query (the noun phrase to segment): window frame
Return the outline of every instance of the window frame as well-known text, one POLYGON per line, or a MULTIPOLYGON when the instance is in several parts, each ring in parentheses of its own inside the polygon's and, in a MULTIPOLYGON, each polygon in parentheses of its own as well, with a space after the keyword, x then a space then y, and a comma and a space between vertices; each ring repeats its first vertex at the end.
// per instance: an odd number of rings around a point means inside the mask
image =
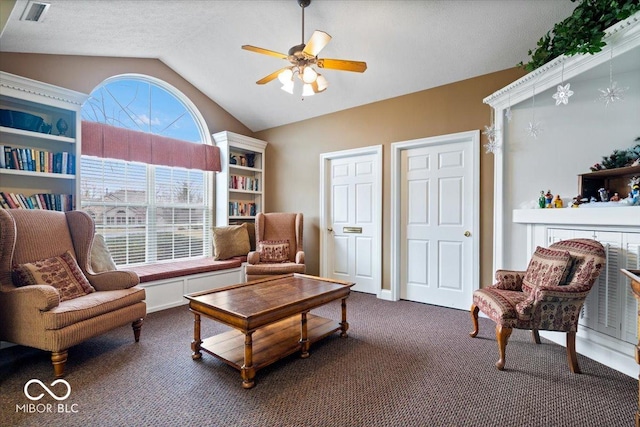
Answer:
MULTIPOLYGON (((178 167, 165 166, 121 160, 104 158, 106 160, 110 160, 145 165, 147 182, 145 188, 146 195, 145 204, 147 210, 145 228, 145 239, 146 245, 144 262, 129 262, 129 250, 128 243, 125 252, 125 262, 115 262, 119 266, 125 266, 157 263, 166 261, 158 261, 158 250, 150 251, 148 247, 150 242, 149 238, 153 233, 155 228, 156 236, 159 229, 155 227, 155 212, 159 209, 170 207, 176 209, 187 207, 179 203, 169 205, 165 202, 161 203, 155 200, 156 174, 158 168, 167 168, 189 170, 178 167)), ((164 90, 183 106, 195 124, 202 144, 213 145, 212 137, 204 118, 193 102, 186 95, 170 84, 160 79, 148 75, 133 73, 126 73, 107 78, 94 88, 91 93, 108 84, 123 80, 132 80, 146 83, 164 90)), ((194 259, 212 256, 212 249, 210 229, 214 223, 215 201, 213 194, 215 175, 213 171, 203 171, 202 194, 202 208, 204 212, 208 211, 209 215, 204 217, 202 224, 203 242, 202 255, 175 258, 175 245, 172 251, 172 259, 165 262, 194 259)), ((76 172, 80 209, 85 210, 82 188, 83 181, 81 171, 83 161, 76 172)), ((118 221, 112 224, 105 219, 101 225, 96 224, 97 231, 118 225, 118 221)), ((135 228, 140 225, 137 220, 132 223, 127 223, 127 229, 131 226, 135 228)), ((126 210, 130 202, 119 205, 118 209, 126 210)), ((103 207, 111 206, 111 204, 103 202, 103 207)), ((152 239, 158 244, 159 239, 152 239)), ((107 235, 104 239, 108 242, 107 235)), ((195 144, 198 142, 188 141, 195 144)))

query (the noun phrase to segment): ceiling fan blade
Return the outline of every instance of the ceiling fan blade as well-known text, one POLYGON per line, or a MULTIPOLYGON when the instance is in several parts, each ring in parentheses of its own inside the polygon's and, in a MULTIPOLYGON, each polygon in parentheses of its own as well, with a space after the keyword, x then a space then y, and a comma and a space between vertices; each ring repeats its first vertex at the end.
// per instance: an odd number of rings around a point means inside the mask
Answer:
POLYGON ((282 53, 262 48, 249 45, 244 45, 243 44, 242 49, 258 53, 276 57, 282 59, 287 59, 288 56, 282 53))
POLYGON ((322 49, 328 44, 331 39, 331 36, 325 32, 317 30, 316 29, 310 38, 303 51, 304 53, 313 57, 317 56, 322 49))
POLYGON ((286 67, 281 69, 280 69, 264 77, 256 82, 256 84, 262 85, 268 83, 273 80, 277 78, 280 73, 286 69, 288 68, 286 67))
POLYGON ((346 60, 334 59, 317 59, 317 66, 321 68, 347 71, 363 73, 367 68, 366 62, 346 60))

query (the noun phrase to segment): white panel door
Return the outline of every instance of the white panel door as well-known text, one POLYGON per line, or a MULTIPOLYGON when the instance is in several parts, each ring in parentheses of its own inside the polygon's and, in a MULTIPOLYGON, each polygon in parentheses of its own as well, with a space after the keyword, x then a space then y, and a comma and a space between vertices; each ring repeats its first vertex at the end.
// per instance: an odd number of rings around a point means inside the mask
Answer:
POLYGON ((401 298, 455 308, 468 309, 472 299, 473 240, 472 236, 474 208, 472 152, 474 146, 469 140, 421 147, 403 150, 401 154, 401 205, 400 209, 401 223, 401 298))
POLYGON ((356 291, 377 294, 380 287, 378 276, 380 265, 380 222, 378 208, 380 202, 378 192, 379 173, 377 165, 378 158, 376 154, 364 154, 328 159, 327 206, 327 245, 323 255, 327 258, 327 277, 357 283, 352 289, 356 291))

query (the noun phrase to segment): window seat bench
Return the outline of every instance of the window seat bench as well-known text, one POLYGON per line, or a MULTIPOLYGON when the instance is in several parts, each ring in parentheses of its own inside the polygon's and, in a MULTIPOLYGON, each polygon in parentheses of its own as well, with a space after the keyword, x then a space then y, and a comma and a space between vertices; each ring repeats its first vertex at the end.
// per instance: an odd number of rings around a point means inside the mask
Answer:
POLYGON ((232 285, 243 282, 244 277, 243 270, 246 257, 237 257, 227 260, 215 260, 211 257, 196 260, 178 261, 127 267, 122 268, 137 273, 140 279, 140 286, 145 288, 148 313, 182 305, 188 302, 182 295, 232 285))

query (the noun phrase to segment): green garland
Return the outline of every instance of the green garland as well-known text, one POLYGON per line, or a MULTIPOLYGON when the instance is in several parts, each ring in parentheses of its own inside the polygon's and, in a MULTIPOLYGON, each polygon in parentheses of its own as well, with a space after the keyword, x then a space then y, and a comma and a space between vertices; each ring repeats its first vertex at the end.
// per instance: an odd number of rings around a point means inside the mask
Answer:
POLYGON ((640 0, 581 0, 580 4, 575 8, 571 16, 557 24, 537 42, 538 49, 527 51, 532 60, 525 64, 521 62, 517 65, 530 72, 563 54, 569 56, 588 53, 593 54, 601 51, 606 44, 603 40, 606 29, 612 25, 627 18, 640 10, 640 0))

